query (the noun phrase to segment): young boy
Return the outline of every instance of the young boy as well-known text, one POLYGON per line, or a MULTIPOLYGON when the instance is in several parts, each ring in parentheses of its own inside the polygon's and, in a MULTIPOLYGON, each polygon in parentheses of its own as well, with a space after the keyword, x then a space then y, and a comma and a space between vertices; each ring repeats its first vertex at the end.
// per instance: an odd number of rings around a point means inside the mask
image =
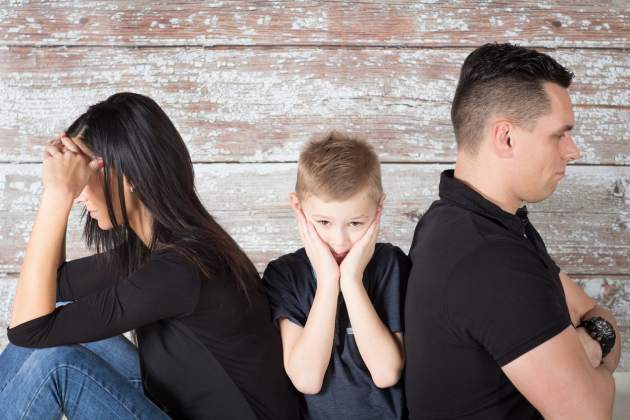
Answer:
POLYGON ((264 283, 270 301, 274 322, 280 327, 285 369, 296 389, 304 394, 301 408, 303 419, 401 419, 407 415, 399 381, 404 364, 402 310, 401 304, 410 267, 407 257, 397 246, 376 242, 385 195, 381 184, 380 163, 372 148, 364 141, 333 132, 322 139, 310 142, 300 155, 295 193, 291 193, 291 205, 294 210, 304 248, 272 261, 265 270, 264 283))

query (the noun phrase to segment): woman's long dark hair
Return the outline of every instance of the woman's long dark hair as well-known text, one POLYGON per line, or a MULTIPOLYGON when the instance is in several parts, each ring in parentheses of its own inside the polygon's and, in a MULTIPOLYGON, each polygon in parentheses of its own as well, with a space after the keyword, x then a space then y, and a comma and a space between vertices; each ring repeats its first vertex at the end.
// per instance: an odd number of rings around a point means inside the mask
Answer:
POLYGON ((78 137, 98 156, 104 160, 104 190, 109 216, 115 228, 101 231, 96 221, 87 214, 84 235, 88 246, 95 248, 100 260, 120 278, 127 276, 142 266, 152 251, 168 247, 187 258, 208 278, 230 276, 248 298, 250 289, 259 287, 259 275, 251 261, 230 236, 207 211, 199 199, 194 186, 193 165, 186 146, 174 125, 157 103, 148 97, 139 94, 123 92, 112 95, 104 101, 93 105, 67 129, 68 137, 78 137), (152 215, 152 237, 148 247, 130 229, 125 209, 123 175, 133 187, 134 193, 152 215), (113 183, 116 183, 123 220, 116 220, 112 199, 113 183))

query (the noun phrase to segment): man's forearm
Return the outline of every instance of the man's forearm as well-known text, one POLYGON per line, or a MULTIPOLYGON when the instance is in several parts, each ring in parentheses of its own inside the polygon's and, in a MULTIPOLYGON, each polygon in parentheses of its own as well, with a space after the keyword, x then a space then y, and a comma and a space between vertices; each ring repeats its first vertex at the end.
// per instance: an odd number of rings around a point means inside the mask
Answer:
POLYGON ((578 396, 576 404, 561 404, 552 408, 550 410, 538 408, 546 419, 551 420, 559 420, 579 418, 598 420, 607 420, 612 418, 615 389, 614 379, 608 368, 601 366, 592 370, 592 380, 593 386, 590 394, 586 395, 578 396))
POLYGON ((619 330, 615 319, 611 312, 602 306, 598 305, 596 301, 588 296, 580 286, 576 283, 564 272, 560 272, 559 276, 565 293, 568 307, 570 311, 573 324, 577 327, 581 321, 596 316, 600 316, 610 322, 614 329, 617 336, 615 344, 612 350, 604 359, 604 363, 610 371, 614 371, 618 364, 621 352, 621 339, 619 330))
POLYGON ((611 371, 605 366, 603 365, 594 369, 595 379, 597 386, 595 387, 597 391, 599 404, 602 411, 601 419, 608 419, 612 417, 613 406, 615 394, 615 382, 611 371))
POLYGON ((610 372, 613 372, 619 364, 621 352, 621 338, 618 325, 611 311, 597 304, 595 307, 583 315, 582 320, 588 319, 594 317, 601 317, 608 321, 614 328, 616 335, 615 344, 607 356, 603 358, 603 363, 610 372))

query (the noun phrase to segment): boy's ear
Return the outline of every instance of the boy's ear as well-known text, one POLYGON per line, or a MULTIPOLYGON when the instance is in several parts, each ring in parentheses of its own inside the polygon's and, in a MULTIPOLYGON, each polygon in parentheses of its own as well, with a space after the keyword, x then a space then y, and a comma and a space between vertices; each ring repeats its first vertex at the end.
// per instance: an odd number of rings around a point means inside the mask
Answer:
POLYGON ((300 203, 296 193, 295 192, 291 192, 293 193, 290 193, 290 203, 292 208, 297 211, 300 211, 301 209, 300 203))
POLYGON ((378 204, 378 210, 382 213, 384 206, 384 204, 387 194, 383 192, 378 204))

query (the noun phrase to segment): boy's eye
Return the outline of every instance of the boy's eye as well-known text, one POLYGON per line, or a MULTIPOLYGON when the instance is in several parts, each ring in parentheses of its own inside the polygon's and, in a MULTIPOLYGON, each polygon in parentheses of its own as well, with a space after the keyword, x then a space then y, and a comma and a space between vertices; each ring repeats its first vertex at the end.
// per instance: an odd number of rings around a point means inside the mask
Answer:
POLYGON ((359 227, 363 225, 363 222, 350 222, 350 226, 355 227, 359 227))
POLYGON ((324 226, 328 226, 329 225, 329 221, 325 220, 319 220, 317 221, 320 225, 324 226))

